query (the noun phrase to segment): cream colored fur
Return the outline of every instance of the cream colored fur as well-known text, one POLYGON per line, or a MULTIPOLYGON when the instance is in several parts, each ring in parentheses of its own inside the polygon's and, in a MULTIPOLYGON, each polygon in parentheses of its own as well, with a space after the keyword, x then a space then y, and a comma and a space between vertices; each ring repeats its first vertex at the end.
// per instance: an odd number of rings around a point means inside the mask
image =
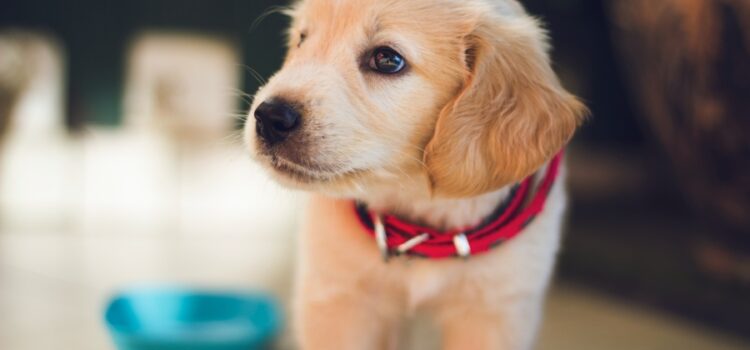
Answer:
POLYGON ((361 200, 374 210, 443 229, 479 224, 507 195, 509 186, 538 170, 567 143, 586 112, 584 107, 561 87, 549 64, 545 33, 515 0, 302 0, 288 10, 293 22, 290 30, 289 53, 282 69, 258 92, 253 109, 263 101, 280 97, 302 107, 303 125, 292 145, 269 150, 258 140, 253 123, 247 123, 246 141, 253 155, 283 184, 316 193, 308 207, 302 231, 298 283, 294 308, 296 333, 303 349, 393 349, 401 320, 416 309, 432 312, 441 328, 444 349, 489 349, 524 350, 532 348, 545 293, 558 248, 565 198, 562 178, 554 186, 545 209, 520 236, 489 253, 469 259, 439 261, 399 258, 384 264, 371 237, 363 232, 352 212, 351 199, 361 200), (382 76, 368 70, 363 61, 372 48, 388 45, 401 53, 409 63, 406 71, 396 76, 382 76))

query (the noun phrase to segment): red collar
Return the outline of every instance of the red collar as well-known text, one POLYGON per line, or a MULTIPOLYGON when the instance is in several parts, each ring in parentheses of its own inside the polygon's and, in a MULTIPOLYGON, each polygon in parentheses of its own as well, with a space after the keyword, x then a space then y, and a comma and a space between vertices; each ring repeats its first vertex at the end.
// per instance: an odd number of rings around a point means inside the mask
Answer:
POLYGON ((542 211, 551 188, 558 176, 564 150, 553 158, 548 167, 546 173, 535 194, 531 194, 535 175, 530 176, 514 188, 511 196, 501 204, 497 211, 480 225, 460 230, 441 231, 408 223, 394 216, 371 213, 365 206, 355 203, 354 207, 360 222, 368 233, 374 237, 385 259, 398 255, 407 255, 435 259, 441 259, 453 257, 467 257, 485 253, 497 246, 519 235, 528 224, 542 211))

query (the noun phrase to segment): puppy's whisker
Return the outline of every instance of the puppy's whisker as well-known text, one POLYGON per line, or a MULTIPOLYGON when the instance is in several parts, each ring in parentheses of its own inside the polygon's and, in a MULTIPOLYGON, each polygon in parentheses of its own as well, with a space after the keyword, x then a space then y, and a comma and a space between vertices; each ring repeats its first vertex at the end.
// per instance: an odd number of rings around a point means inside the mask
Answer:
POLYGON ((267 82, 263 76, 256 70, 249 66, 243 64, 239 65, 246 70, 256 81, 256 82, 261 85, 265 85, 268 83, 267 82))
POLYGON ((253 32, 262 22, 264 20, 268 17, 274 14, 284 14, 288 13, 292 8, 288 6, 272 6, 258 16, 252 23, 250 27, 248 32, 253 32))
POLYGON ((234 131, 236 132, 232 132, 225 136, 221 139, 216 142, 220 144, 221 145, 232 145, 241 144, 243 140, 243 135, 242 131, 234 131))
POLYGON ((234 97, 235 97, 242 99, 246 104, 251 105, 253 101, 255 96, 250 94, 245 93, 238 89, 234 88, 230 89, 229 88, 229 93, 234 97))
POLYGON ((248 117, 248 114, 246 113, 230 113, 228 116, 232 119, 238 120, 243 122, 247 121, 248 117))

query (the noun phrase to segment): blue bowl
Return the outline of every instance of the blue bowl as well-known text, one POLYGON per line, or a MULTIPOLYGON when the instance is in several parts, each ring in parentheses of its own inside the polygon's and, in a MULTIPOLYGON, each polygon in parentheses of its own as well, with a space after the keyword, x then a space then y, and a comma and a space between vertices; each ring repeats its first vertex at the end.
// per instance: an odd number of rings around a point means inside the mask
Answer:
POLYGON ((246 350, 267 349, 280 330, 281 318, 278 305, 272 297, 260 294, 220 293, 178 289, 160 288, 131 290, 116 296, 108 305, 105 314, 105 320, 116 345, 119 350, 246 350))

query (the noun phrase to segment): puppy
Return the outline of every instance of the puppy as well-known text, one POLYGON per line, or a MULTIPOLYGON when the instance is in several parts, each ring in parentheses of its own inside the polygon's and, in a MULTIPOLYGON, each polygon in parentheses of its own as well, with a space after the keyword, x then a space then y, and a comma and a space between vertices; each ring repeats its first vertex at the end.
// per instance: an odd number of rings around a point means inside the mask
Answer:
POLYGON ((530 349, 533 345, 544 297, 557 252, 565 203, 560 154, 587 112, 584 106, 561 86, 550 66, 545 33, 516 0, 301 0, 287 11, 292 18, 288 54, 281 70, 257 94, 250 113, 256 123, 247 123, 245 137, 252 154, 283 185, 313 192, 302 229, 301 254, 294 309, 296 334, 303 349, 386 349, 396 347, 399 322, 416 309, 429 311, 440 328, 444 349, 530 349))

